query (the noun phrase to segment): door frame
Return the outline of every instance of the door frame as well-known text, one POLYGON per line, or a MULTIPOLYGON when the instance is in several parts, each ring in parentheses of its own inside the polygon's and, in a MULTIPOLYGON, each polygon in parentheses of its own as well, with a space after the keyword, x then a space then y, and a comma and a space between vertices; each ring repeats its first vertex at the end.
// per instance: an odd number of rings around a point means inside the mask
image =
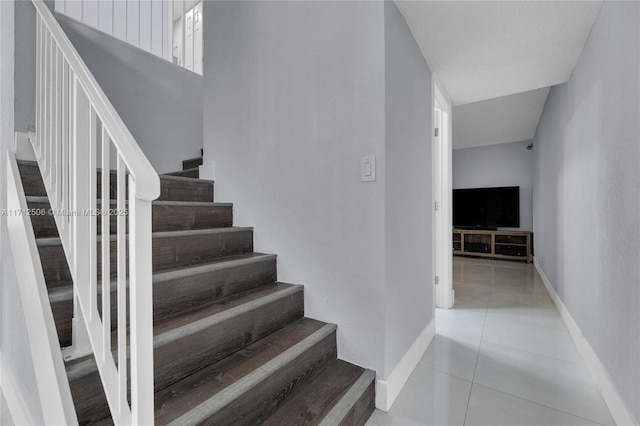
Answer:
POLYGON ((450 100, 434 75, 432 80, 433 98, 432 168, 433 172, 432 210, 433 214, 433 275, 435 307, 448 309, 453 307, 455 297, 452 280, 452 110, 450 100), (439 131, 436 136, 436 127, 439 131))

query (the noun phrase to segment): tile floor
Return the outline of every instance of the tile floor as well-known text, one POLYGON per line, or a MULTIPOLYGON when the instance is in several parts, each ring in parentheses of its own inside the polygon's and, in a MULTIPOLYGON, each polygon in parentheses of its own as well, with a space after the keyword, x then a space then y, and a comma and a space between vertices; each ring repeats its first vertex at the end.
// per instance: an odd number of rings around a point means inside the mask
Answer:
POLYGON ((389 412, 375 411, 366 426, 408 425, 615 425, 607 407, 534 267, 523 263, 454 257, 453 272, 456 302, 454 310, 436 309, 436 336, 389 412))

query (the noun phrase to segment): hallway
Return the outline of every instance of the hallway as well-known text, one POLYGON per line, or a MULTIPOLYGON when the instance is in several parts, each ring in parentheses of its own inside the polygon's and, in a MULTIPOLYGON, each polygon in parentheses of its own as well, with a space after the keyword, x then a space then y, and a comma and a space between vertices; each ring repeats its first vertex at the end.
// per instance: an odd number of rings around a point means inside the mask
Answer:
POLYGON ((603 399, 533 265, 511 262, 453 257, 453 275, 456 303, 454 310, 436 309, 436 336, 389 412, 375 411, 367 425, 572 425, 615 424, 603 399))

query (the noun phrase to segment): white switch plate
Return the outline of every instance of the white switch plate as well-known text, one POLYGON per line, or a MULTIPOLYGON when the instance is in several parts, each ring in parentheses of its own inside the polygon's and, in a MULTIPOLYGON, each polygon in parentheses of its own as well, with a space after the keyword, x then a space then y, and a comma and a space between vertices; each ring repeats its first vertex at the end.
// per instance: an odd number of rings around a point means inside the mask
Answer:
POLYGON ((362 157, 361 162, 361 181, 364 182, 376 181, 376 156, 371 155, 369 156, 362 157))

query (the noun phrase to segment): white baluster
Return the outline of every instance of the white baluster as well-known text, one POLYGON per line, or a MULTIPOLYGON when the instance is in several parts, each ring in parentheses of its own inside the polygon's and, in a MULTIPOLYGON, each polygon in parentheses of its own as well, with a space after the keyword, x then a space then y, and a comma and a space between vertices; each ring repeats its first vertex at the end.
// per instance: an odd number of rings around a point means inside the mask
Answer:
POLYGON ((97 126, 98 119, 94 110, 90 106, 89 111, 89 136, 85 143, 88 143, 88 159, 89 167, 87 171, 88 188, 87 189, 87 212, 81 212, 81 214, 88 214, 89 224, 88 236, 89 266, 89 278, 88 282, 89 288, 89 311, 88 320, 93 320, 98 313, 97 308, 97 230, 96 201, 97 197, 96 190, 96 174, 97 126))
MULTIPOLYGON (((101 271, 102 275, 102 296, 103 348, 103 357, 105 363, 107 358, 111 353, 111 316, 110 261, 110 216, 102 214, 101 219, 101 255, 102 267, 101 271)), ((110 139, 103 124, 102 130, 101 173, 101 210, 108 212, 110 208, 110 139)))
MULTIPOLYGON (((118 258, 117 265, 117 316, 118 354, 118 392, 121 401, 126 400, 127 390, 127 314, 126 309, 127 287, 127 259, 126 216, 118 213, 117 218, 117 254, 118 258)), ((121 156, 117 156, 117 208, 118 212, 126 210, 126 168, 121 156)))
POLYGON ((131 369, 132 419, 135 424, 153 424, 153 413, 154 395, 153 382, 153 334, 152 259, 152 237, 151 230, 152 206, 151 202, 136 198, 137 190, 137 184, 130 175, 129 180, 129 221, 130 243, 130 305, 131 341, 131 369))

